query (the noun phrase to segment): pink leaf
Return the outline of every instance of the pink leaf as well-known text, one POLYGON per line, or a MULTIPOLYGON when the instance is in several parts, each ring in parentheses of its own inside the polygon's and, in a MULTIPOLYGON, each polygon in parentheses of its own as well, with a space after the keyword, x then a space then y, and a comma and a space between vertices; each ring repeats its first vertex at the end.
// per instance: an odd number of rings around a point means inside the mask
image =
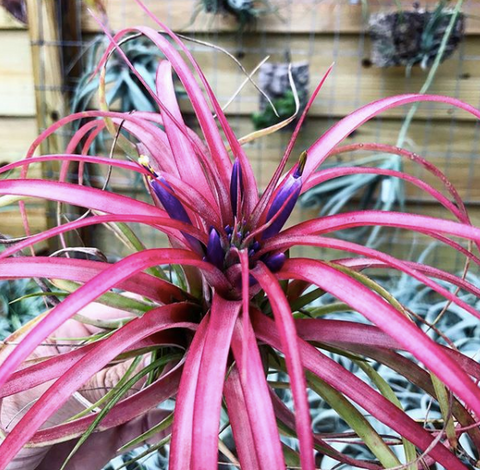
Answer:
POLYGON ((286 361, 294 402, 296 417, 296 428, 299 441, 302 468, 314 470, 315 466, 313 448, 313 441, 306 383, 297 342, 297 335, 291 310, 286 298, 276 278, 263 263, 258 263, 257 267, 251 272, 267 295, 273 311, 278 332, 279 332, 286 361))
POLYGON ((228 356, 233 329, 241 307, 241 302, 224 300, 218 294, 214 294, 210 315, 210 319, 199 371, 195 395, 195 401, 193 411, 193 441, 191 470, 210 469, 215 470, 218 465, 218 435, 223 389, 228 356))
POLYGON ((176 120, 175 124, 162 108, 161 113, 168 138, 178 170, 181 179, 191 186, 196 186, 199 190, 208 199, 210 203, 214 204, 214 199, 206 179, 202 168, 195 154, 193 146, 189 140, 184 134, 188 135, 186 131, 182 132, 176 126, 185 127, 184 122, 177 101, 172 78, 172 65, 166 60, 160 62, 156 77, 157 95, 176 120))
MULTIPOLYGON (((96 276, 112 267, 111 264, 88 260, 44 257, 29 257, 21 258, 17 257, 3 260, 0 264, 0 279, 9 279, 39 277, 48 277, 54 279, 61 279, 86 283, 90 281, 96 276)), ((190 299, 191 297, 175 285, 150 275, 142 273, 137 273, 128 277, 117 285, 118 288, 141 295, 158 302, 167 304, 172 302, 190 299)))
POLYGON ((24 339, 21 344, 14 349, 0 367, 0 387, 4 383, 15 369, 35 348, 42 341, 68 319, 81 309, 110 289, 118 285, 133 275, 149 267, 166 263, 191 265, 202 269, 206 275, 213 276, 212 280, 217 281, 219 289, 228 289, 228 285, 222 273, 211 265, 202 261, 199 257, 188 251, 171 249, 151 249, 128 256, 99 274, 72 294, 63 302, 52 310, 40 323, 36 325, 24 339))
POLYGON ((55 382, 26 413, 0 445, 0 468, 4 468, 23 446, 34 434, 71 396, 77 390, 92 376, 126 348, 155 332, 167 328, 188 326, 181 322, 189 317, 189 305, 181 303, 158 308, 146 313, 143 317, 133 320, 113 334, 108 340, 96 343, 95 347, 91 350, 55 382))
POLYGON ((480 398, 478 388, 458 364, 451 359, 442 349, 412 322, 393 307, 363 285, 349 276, 319 261, 303 259, 287 260, 281 272, 277 275, 281 278, 296 278, 312 282, 361 313, 399 343, 425 365, 476 412, 480 415, 480 398))
POLYGON ((239 369, 248 371, 246 377, 240 374, 240 378, 248 416, 252 431, 255 449, 260 468, 267 468, 271 470, 285 470, 285 465, 273 408, 257 343, 250 323, 247 324, 248 337, 244 337, 242 324, 238 320, 234 330, 232 345, 233 354, 239 369), (248 354, 246 354, 247 364, 242 363, 244 357, 243 348, 248 348, 248 354))
POLYGON ((193 419, 196 391, 208 327, 210 318, 208 314, 203 319, 189 348, 178 392, 175 410, 169 461, 169 467, 173 470, 191 470, 193 426, 193 419))
MULTIPOLYGON (((426 450, 433 441, 432 436, 421 426, 414 421, 392 403, 351 373, 334 361, 321 353, 314 347, 299 339, 299 348, 304 366, 328 384, 351 399, 379 420, 387 425, 421 449, 426 450)), ((277 349, 281 350, 281 339, 275 330, 273 321, 261 313, 256 312, 252 319, 257 338, 277 349)), ((440 463, 450 470, 466 470, 465 466, 447 449, 440 444, 430 450, 430 455, 440 463)))
POLYGON ((241 468, 252 470, 261 470, 258 461, 255 450, 254 439, 248 413, 245 412, 247 406, 243 392, 237 367, 233 366, 226 381, 225 388, 225 397, 228 410, 228 414, 232 429, 241 468))
POLYGON ((460 108, 479 118, 480 118, 480 111, 473 107, 457 99, 443 96, 414 94, 401 95, 385 98, 366 105, 358 109, 343 119, 333 126, 318 139, 307 151, 308 157, 304 173, 306 178, 326 159, 333 148, 360 126, 367 121, 384 111, 402 105, 424 101, 445 103, 460 108))

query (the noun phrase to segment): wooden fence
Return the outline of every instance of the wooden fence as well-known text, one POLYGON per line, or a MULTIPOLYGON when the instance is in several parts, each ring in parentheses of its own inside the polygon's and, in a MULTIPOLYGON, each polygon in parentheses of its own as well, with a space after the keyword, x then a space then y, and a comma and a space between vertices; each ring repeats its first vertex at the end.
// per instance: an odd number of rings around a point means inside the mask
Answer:
MULTIPOLYGON (((365 17, 361 5, 345 0, 312 1, 270 0, 277 12, 259 18, 256 28, 238 37, 236 23, 230 18, 209 16, 201 13, 192 24, 189 20, 197 0, 167 0, 146 2, 154 14, 172 28, 213 43, 235 54, 240 52, 245 69, 252 70, 267 53, 271 62, 282 61, 287 51, 293 61, 309 61, 311 91, 330 64, 335 61, 334 69, 312 109, 307 123, 297 145, 298 152, 310 144, 333 123, 361 105, 388 95, 419 91, 428 73, 415 66, 410 77, 406 77, 404 68, 378 69, 368 64, 368 39, 365 34, 365 17)), ((21 158, 36 134, 40 122, 35 116, 35 85, 38 106, 42 106, 41 89, 44 97, 46 87, 35 61, 41 53, 38 40, 31 48, 31 41, 38 32, 38 18, 30 18, 30 31, 9 16, 0 7, 0 153, 2 162, 21 158)), ((421 105, 408 134, 408 146, 443 169, 462 195, 468 200, 473 220, 480 224, 480 195, 478 155, 480 145, 479 128, 472 116, 443 105, 421 105)), ((476 106, 480 105, 480 3, 466 0, 464 10, 467 15, 466 37, 458 51, 440 67, 431 92, 455 96, 476 106)), ((245 77, 225 54, 202 45, 192 44, 192 49, 221 103, 225 103, 245 77)), ((288 139, 289 133, 282 132, 246 146, 261 186, 265 185, 281 155, 288 139)), ((404 107, 384 113, 381 119, 364 125, 349 141, 395 143, 406 112, 404 107)), ((258 109, 258 93, 248 84, 227 111, 235 132, 240 136, 253 131, 250 114, 258 109)), ((132 0, 107 0, 106 4, 110 28, 115 29, 142 24, 154 25, 132 0)), ((424 213, 442 215, 415 188, 406 187, 408 203, 424 213)), ((18 214, 10 212, 0 220, 0 231, 16 236, 22 231, 18 214)), ((87 41, 101 30, 95 20, 84 10, 81 17, 83 39, 87 41)), ((43 205, 38 205, 32 214, 32 232, 47 226, 43 205)), ((394 2, 370 1, 370 13, 395 9, 394 2)), ((405 169, 428 181, 432 181, 424 171, 407 162, 405 169)), ((128 181, 118 180, 117 189, 129 192, 128 181)), ((313 212, 300 211, 294 216, 297 220, 313 212)), ((43 109, 43 119, 47 113, 52 121, 59 116, 43 109)), ((408 246, 411 238, 401 238, 400 245, 408 246)), ((420 2, 431 7, 437 4, 435 0, 420 2)), ((181 106, 188 112, 189 104, 184 100, 181 106)))

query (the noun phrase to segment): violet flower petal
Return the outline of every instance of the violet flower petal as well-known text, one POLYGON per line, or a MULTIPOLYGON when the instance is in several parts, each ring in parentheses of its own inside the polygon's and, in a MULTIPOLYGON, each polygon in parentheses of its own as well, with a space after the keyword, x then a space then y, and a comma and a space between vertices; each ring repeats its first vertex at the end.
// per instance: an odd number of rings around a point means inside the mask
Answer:
POLYGON ((279 271, 282 267, 286 259, 286 255, 283 253, 279 253, 277 254, 268 256, 268 257, 263 260, 264 264, 274 273, 279 271))
POLYGON ((234 216, 238 215, 237 214, 238 195, 240 194, 240 198, 243 193, 243 189, 242 170, 238 158, 234 161, 230 183, 230 194, 232 209, 234 216))
POLYGON ((275 215, 276 217, 272 224, 263 231, 262 238, 264 240, 276 235, 280 231, 290 215, 300 194, 302 186, 302 179, 300 176, 290 175, 277 194, 267 214, 266 220, 267 224, 275 215), (288 199, 288 201, 282 211, 282 207, 288 199))
POLYGON ((223 269, 224 258, 225 256, 224 251, 222 247, 220 238, 218 232, 212 227, 210 231, 208 244, 206 250, 206 254, 204 260, 211 263, 219 269, 223 269))
MULTIPOLYGON (((191 225, 191 221, 185 209, 179 200, 174 195, 170 184, 162 177, 158 177, 157 179, 152 179, 150 183, 152 188, 166 211, 171 218, 185 223, 191 225)), ((199 254, 203 254, 203 245, 194 237, 182 231, 182 233, 192 249, 199 254)))

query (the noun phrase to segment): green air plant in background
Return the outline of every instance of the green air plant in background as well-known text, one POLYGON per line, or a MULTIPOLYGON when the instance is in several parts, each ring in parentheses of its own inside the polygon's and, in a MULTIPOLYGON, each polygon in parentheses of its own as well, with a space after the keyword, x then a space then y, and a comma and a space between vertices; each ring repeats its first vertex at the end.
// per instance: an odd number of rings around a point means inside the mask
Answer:
MULTIPOLYGON (((125 64, 118 54, 114 54, 109 61, 109 66, 105 76, 106 90, 106 100, 109 107, 113 107, 123 112, 136 111, 143 111, 152 112, 155 108, 155 104, 149 93, 142 85, 138 79, 125 64)), ((100 58, 108 46, 108 42, 102 35, 92 41, 87 48, 84 59, 84 72, 80 78, 73 92, 71 107, 73 113, 91 109, 93 100, 98 92, 100 77, 94 73, 100 58)), ((139 37, 126 42, 122 47, 129 60, 133 63, 141 76, 152 90, 155 86, 155 75, 158 62, 163 56, 160 51, 143 38, 139 37)))
POLYGON ((297 109, 297 105, 294 93, 291 91, 287 91, 282 97, 273 99, 273 104, 278 114, 276 114, 272 106, 266 106, 264 110, 252 114, 252 120, 255 130, 265 129, 281 122, 289 118, 295 114, 297 109))
POLYGON ((260 192, 250 161, 196 60, 178 37, 136 0, 163 33, 148 27, 128 28, 115 34, 98 67, 104 72, 111 51, 133 32, 141 32, 160 48, 166 59, 159 62, 153 90, 121 50, 120 55, 159 107, 153 114, 90 110, 67 116, 42 133, 24 159, 0 168, 2 176, 17 168, 24 170, 19 178, 7 177, 0 180, 0 203, 8 204, 30 196, 89 208, 88 214, 28 237, 0 253, 0 279, 41 277, 50 280, 67 295, 41 318, 26 325, 19 346, 0 348, 0 397, 4 408, 27 393, 35 394, 25 408, 14 410, 15 424, 1 422, 0 470, 24 464, 32 453, 50 452, 42 465, 65 469, 82 455, 76 467, 98 470, 118 452, 150 442, 146 455, 169 444, 169 470, 217 470, 220 462, 250 470, 283 470, 287 467, 315 470, 327 459, 350 468, 380 469, 439 465, 450 470, 465 470, 479 461, 480 364, 453 348, 445 335, 433 336, 416 322, 416 316, 370 276, 387 270, 419 282, 419 290, 429 289, 477 324, 480 313, 462 294, 480 298, 480 289, 467 276, 456 276, 427 258, 415 263, 337 236, 346 227, 389 226, 438 240, 446 250, 479 267, 480 258, 466 247, 480 248, 480 228, 473 225, 461 197, 439 170, 411 152, 387 145, 358 143, 348 149, 397 154, 425 167, 441 185, 440 190, 406 172, 370 167, 321 168, 323 164, 358 127, 387 110, 421 102, 436 102, 451 105, 480 119, 480 110, 455 98, 423 94, 392 96, 364 105, 339 121, 296 157, 292 153, 305 117, 330 72, 329 68, 312 95, 265 190, 260 192), (312 218, 288 227, 288 221, 302 192, 355 172, 393 177, 420 188, 443 208, 443 217, 429 217, 415 213, 369 210, 312 218), (14 255, 47 239, 96 224, 113 224, 129 243, 130 252, 116 263, 72 258, 14 255), (114 169, 121 168, 144 178, 151 203, 63 179, 72 161, 114 169), (376 370, 384 366, 392 368, 407 382, 429 394, 440 413, 432 424, 427 413, 413 417, 404 411, 394 390, 376 370), (348 426, 346 434, 314 433, 309 397, 316 393, 348 426), (117 135, 122 151, 110 158, 90 152, 73 153, 77 142, 89 135, 93 127, 117 135), (74 121, 87 117, 97 119, 78 128, 64 154, 36 155, 36 149, 43 140, 74 121), (47 340, 56 345, 56 334, 72 319, 89 333, 70 339, 69 350, 40 357, 41 362, 29 360, 47 340), (187 126, 174 92, 173 69, 186 88, 198 126, 198 133, 187 126), (63 172, 48 179, 28 179, 27 167, 45 161, 61 161, 63 172), (169 237, 169 247, 146 248, 135 232, 141 224, 169 237), (90 381, 123 364, 125 372, 99 391, 94 400, 87 400, 90 381), (365 460, 333 446, 332 440, 351 441, 351 437, 372 452, 365 460), (278 395, 286 389, 292 394, 293 409, 287 408, 278 395), (351 372, 358 366, 370 378, 367 382, 351 372), (310 247, 309 255, 297 256, 298 247, 310 247), (231 431, 232 441, 223 440, 224 429, 231 431), (165 266, 175 266, 175 277, 170 277, 165 266), (341 320, 330 315, 341 310, 346 314, 341 320), (387 433, 378 433, 376 424, 387 426, 387 433), (162 417, 151 414, 164 406, 162 417))
POLYGON ((233 16, 236 20, 238 24, 240 33, 246 28, 255 24, 255 23, 260 16, 274 12, 275 10, 270 4, 268 0, 200 0, 194 12, 193 21, 201 11, 214 15, 223 15, 225 14, 233 16))
POLYGON ((31 280, 21 279, 9 281, 0 281, 0 340, 2 340, 13 332, 45 310, 45 303, 40 295, 41 291, 37 284, 31 280))
POLYGON ((293 129, 296 120, 306 106, 308 101, 309 70, 309 66, 308 62, 302 62, 290 63, 290 53, 286 53, 286 62, 274 63, 265 63, 261 65, 258 78, 259 86, 264 93, 260 97, 259 105, 260 110, 252 115, 252 120, 255 130, 266 129, 290 118, 291 122, 287 129, 293 129), (267 101, 266 95, 273 101, 273 105, 267 101))

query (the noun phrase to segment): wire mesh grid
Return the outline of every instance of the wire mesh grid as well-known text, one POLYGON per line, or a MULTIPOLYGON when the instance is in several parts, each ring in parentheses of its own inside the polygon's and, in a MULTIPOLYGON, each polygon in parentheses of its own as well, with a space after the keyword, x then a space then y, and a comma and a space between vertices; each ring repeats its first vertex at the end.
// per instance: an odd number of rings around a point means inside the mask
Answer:
MULTIPOLYGON (((370 44, 365 20, 354 29, 346 15, 350 12, 363 15, 365 2, 324 0, 269 0, 276 7, 274 12, 258 17, 254 25, 241 34, 231 28, 219 28, 207 14, 198 16, 189 27, 188 17, 198 5, 198 0, 163 0, 161 21, 179 26, 179 11, 189 36, 221 47, 240 58, 246 69, 251 70, 267 55, 271 63, 284 62, 288 57, 293 62, 308 61, 310 69, 309 92, 319 82, 329 64, 336 63, 311 112, 296 147, 296 155, 306 148, 325 130, 349 112, 370 101, 389 95, 419 91, 428 73, 415 66, 409 75, 400 67, 385 69, 372 67, 369 57, 370 44), (317 25, 326 23, 323 14, 328 14, 329 26, 322 29, 317 25), (271 28, 272 19, 281 26, 271 28)), ((432 161, 460 188, 461 195, 475 212, 480 198, 477 185, 478 173, 479 125, 464 115, 459 114, 440 104, 424 104, 420 109, 408 135, 406 147, 432 161)), ((91 20, 87 20, 84 2, 60 2, 57 21, 61 32, 72 28, 65 22, 67 6, 76 9, 74 34, 61 34, 57 41, 39 40, 40 56, 48 48, 57 48, 64 75, 60 89, 68 97, 67 104, 75 90, 95 35, 91 20)), ((441 66, 431 91, 461 98, 480 107, 479 72, 479 38, 472 34, 466 36, 456 53, 441 66)), ((189 46, 202 67, 221 104, 226 103, 246 77, 223 52, 207 45, 190 42, 189 46)), ((260 186, 265 186, 289 139, 290 132, 283 131, 246 145, 260 186)), ((375 119, 357 132, 348 142, 358 141, 395 142, 407 110, 403 108, 375 119)), ((227 110, 229 120, 236 134, 240 136, 253 131, 250 115, 259 108, 259 92, 248 83, 227 110)), ((121 172, 113 172, 109 187, 147 199, 143 182, 121 172)), ((114 29, 132 26, 132 0, 107 1, 107 12, 114 11, 114 29)), ((410 207, 424 213, 435 214, 422 191, 407 188, 406 198, 410 207)), ((400 3, 406 8, 412 9, 412 1, 368 0, 369 11, 390 11, 400 3)), ((110 242, 111 235, 101 230, 94 235, 110 257, 119 249, 110 242)), ((477 22, 480 5, 473 0, 466 0, 463 7, 468 22, 477 22)), ((164 242, 154 231, 140 227, 141 238, 148 246, 157 246, 164 242)), ((397 233, 389 233, 387 238, 391 248, 401 246, 407 251, 413 242, 397 233)), ((40 95, 59 85, 49 83, 49 72, 44 69, 35 88, 40 95)), ((428 179, 423 168, 407 165, 407 169, 417 177, 428 179)), ((152 25, 146 14, 136 11, 134 21, 152 25)), ((312 215, 312 209, 298 209, 294 221, 312 215)), ((418 239, 415 248, 416 255, 427 245, 424 239, 418 239)), ((154 11, 158 11, 158 0, 148 0, 144 3, 154 11)), ((180 94, 179 101, 188 114, 189 100, 180 94)), ((71 135, 71 129, 63 128, 56 133, 65 137, 71 135)), ((93 175, 92 184, 101 184, 102 175, 93 175)), ((432 8, 433 2, 427 1, 414 6, 432 8)), ((434 255, 441 258, 443 252, 436 250, 434 255)), ((68 112, 67 106, 59 112, 64 115, 68 112)), ((346 154, 342 162, 354 157, 346 154)), ((75 211, 66 217, 75 217, 75 211)))

